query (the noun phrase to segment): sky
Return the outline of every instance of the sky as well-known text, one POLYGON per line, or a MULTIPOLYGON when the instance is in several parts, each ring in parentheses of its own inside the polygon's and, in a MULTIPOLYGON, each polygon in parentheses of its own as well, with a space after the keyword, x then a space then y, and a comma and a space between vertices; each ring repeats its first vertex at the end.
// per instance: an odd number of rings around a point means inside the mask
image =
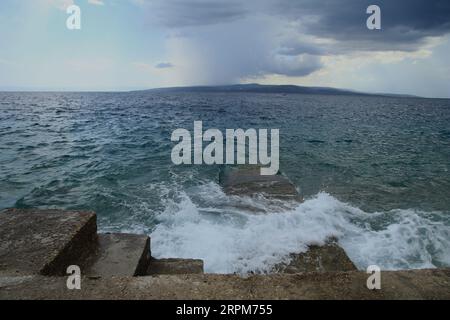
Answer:
POLYGON ((244 1, 222 0, 1 0, 0 5, 0 90, 63 90, 116 91, 190 85, 212 85, 242 83, 283 84, 333 87, 368 92, 411 94, 427 97, 450 98, 450 0, 248 0, 244 1), (81 30, 70 30, 66 27, 67 7, 74 4, 81 8, 81 30), (367 7, 374 4, 381 8, 381 30, 370 30, 366 27, 367 7))

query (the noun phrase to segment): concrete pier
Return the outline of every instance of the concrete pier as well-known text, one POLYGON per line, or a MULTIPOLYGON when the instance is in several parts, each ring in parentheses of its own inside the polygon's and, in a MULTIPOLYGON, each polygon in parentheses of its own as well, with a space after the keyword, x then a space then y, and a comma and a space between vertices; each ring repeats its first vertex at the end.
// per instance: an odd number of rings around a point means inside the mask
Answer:
POLYGON ((367 273, 350 269, 352 265, 347 265, 349 271, 326 271, 336 267, 332 253, 327 259, 320 258, 321 264, 328 267, 316 270, 317 248, 311 248, 310 253, 297 256, 301 266, 290 267, 281 274, 248 276, 203 274, 203 263, 198 260, 170 259, 154 260, 150 254, 150 239, 146 236, 122 234, 97 234, 96 215, 90 212, 47 210, 24 210, 13 209, 0 212, 0 299, 277 299, 450 299, 450 270, 419 270, 388 272, 382 272, 382 290, 371 291, 366 288, 367 273), (74 263, 81 267, 81 290, 69 290, 66 285, 67 279, 66 268, 74 263))
POLYGON ((236 275, 223 275, 203 274, 203 264, 201 260, 167 259, 155 260, 150 253, 150 239, 146 236, 122 234, 97 234, 96 215, 91 212, 48 210, 27 210, 11 209, 0 212, 0 299, 234 299, 450 299, 450 270, 419 270, 382 272, 382 289, 374 291, 367 289, 366 284, 368 275, 364 272, 354 270, 347 264, 348 271, 329 270, 343 264, 336 264, 333 254, 337 254, 338 260, 345 261, 337 251, 319 259, 323 269, 317 269, 317 248, 311 247, 310 252, 296 257, 300 265, 286 267, 285 273, 244 277, 236 275), (67 288, 66 268, 73 263, 81 267, 81 290, 71 290, 67 288))

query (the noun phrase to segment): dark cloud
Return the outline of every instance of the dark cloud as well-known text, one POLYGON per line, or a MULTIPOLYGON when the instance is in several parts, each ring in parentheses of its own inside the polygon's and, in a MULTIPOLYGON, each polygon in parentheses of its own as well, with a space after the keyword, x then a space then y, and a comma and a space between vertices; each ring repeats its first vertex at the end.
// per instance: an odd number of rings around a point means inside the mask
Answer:
POLYGON ((332 0, 301 0, 295 1, 281 0, 277 3, 273 3, 272 8, 281 16, 299 22, 301 28, 300 32, 320 37, 333 39, 339 41, 342 45, 337 49, 344 50, 397 50, 412 51, 422 44, 427 37, 441 36, 450 32, 450 0, 436 0, 432 1, 422 0, 342 0, 338 1, 332 0), (367 14, 365 14, 367 7, 375 3, 381 8, 382 18, 382 31, 367 30, 366 25, 367 14))
MULTIPOLYGON (((234 21, 258 13, 263 13, 267 15, 277 15, 281 21, 298 21, 301 27, 300 32, 320 37, 329 38, 346 43, 341 49, 350 50, 390 50, 394 49, 408 51, 415 50, 427 37, 440 36, 450 32, 450 0, 442 0, 325 0, 250 0, 244 1, 230 0, 226 1, 208 0, 158 0, 148 2, 155 13, 159 22, 173 28, 180 28, 190 26, 203 26, 234 21), (382 31, 374 31, 366 29, 367 7, 373 4, 380 6, 382 11, 382 31)), ((288 55, 291 50, 298 51, 294 48, 284 48, 288 55)), ((306 53, 313 53, 311 46, 306 53)))
POLYGON ((206 81, 224 83, 248 77, 256 77, 271 74, 277 74, 289 76, 306 76, 323 67, 320 57, 328 55, 345 54, 362 51, 416 51, 425 45, 430 37, 437 37, 450 33, 450 0, 264 0, 155 0, 145 1, 153 20, 175 32, 184 34, 196 50, 195 59, 202 61, 206 81), (368 16, 366 9, 374 3, 381 8, 382 30, 368 30, 366 23, 368 16))
POLYGON ((243 17, 247 14, 247 11, 242 4, 242 2, 236 1, 192 0, 158 0, 149 2, 150 7, 156 14, 157 20, 162 24, 169 27, 176 28, 195 26, 209 25, 234 21, 243 17))

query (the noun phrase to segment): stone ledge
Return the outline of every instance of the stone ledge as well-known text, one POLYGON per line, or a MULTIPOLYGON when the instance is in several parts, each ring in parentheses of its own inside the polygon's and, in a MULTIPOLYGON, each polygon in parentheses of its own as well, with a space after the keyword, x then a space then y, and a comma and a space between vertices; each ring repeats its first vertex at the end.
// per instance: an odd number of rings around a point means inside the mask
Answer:
POLYGON ((228 300, 249 299, 293 299, 297 300, 314 299, 364 300, 369 299, 450 299, 450 269, 432 270, 384 271, 381 275, 381 290, 370 291, 365 287, 368 274, 358 271, 345 272, 311 273, 267 275, 256 275, 245 278, 234 275, 169 275, 138 277, 112 277, 96 279, 82 278, 82 290, 67 290, 65 277, 24 276, 20 277, 0 277, 0 299, 142 299, 146 300, 161 299, 178 299, 182 300, 205 299, 224 299, 228 300))

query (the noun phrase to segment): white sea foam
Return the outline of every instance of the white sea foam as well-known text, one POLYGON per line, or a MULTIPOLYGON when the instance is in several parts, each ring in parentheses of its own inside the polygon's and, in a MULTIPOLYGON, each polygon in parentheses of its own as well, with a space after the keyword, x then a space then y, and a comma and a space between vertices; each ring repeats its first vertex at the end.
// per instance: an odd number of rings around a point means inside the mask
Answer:
POLYGON ((334 236, 338 238, 341 245, 358 268, 363 269, 372 264, 378 265, 383 269, 431 268, 450 264, 450 235, 448 221, 438 212, 428 213, 411 210, 396 210, 378 213, 368 213, 340 201, 328 194, 321 193, 299 205, 283 204, 283 210, 275 210, 278 204, 262 199, 255 199, 225 196, 217 185, 211 183, 199 188, 188 195, 183 193, 178 201, 169 201, 164 212, 158 216, 159 222, 152 234, 152 254, 157 257, 175 257, 204 259, 205 271, 212 273, 230 273, 269 272, 274 265, 288 259, 289 253, 304 252, 309 244, 323 244, 327 238, 334 236), (201 198, 202 207, 195 205, 197 198, 201 198))

